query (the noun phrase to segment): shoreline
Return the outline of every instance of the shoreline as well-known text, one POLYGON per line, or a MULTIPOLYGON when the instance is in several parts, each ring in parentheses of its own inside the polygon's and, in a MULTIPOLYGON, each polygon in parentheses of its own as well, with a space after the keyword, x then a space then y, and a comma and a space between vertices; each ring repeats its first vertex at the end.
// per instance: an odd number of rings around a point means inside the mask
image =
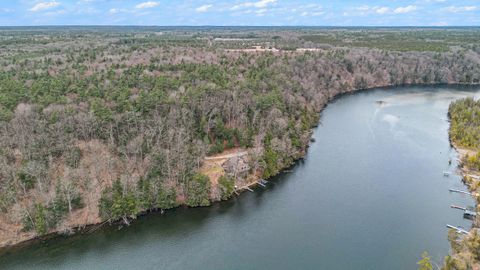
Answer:
MULTIPOLYGON (((457 155, 457 172, 462 178, 462 182, 467 188, 474 203, 472 223, 471 227, 462 231, 458 231, 452 228, 448 230, 448 239, 450 243, 450 251, 444 260, 442 269, 458 269, 457 266, 464 267, 471 269, 479 269, 480 265, 480 261, 478 255, 478 246, 480 227, 480 219, 478 215, 480 202, 480 172, 477 167, 471 168, 469 164, 468 158, 479 154, 480 149, 476 148, 464 147, 459 145, 461 138, 456 141, 452 139, 452 117, 450 107, 447 116, 450 124, 448 132, 450 147, 456 151, 457 155)), ((454 118, 458 118, 457 114, 454 118)))
MULTIPOLYGON (((0 255, 7 253, 15 249, 21 249, 37 243, 61 237, 69 237, 74 235, 87 234, 93 233, 98 230, 105 227, 112 227, 121 223, 121 219, 113 222, 103 221, 98 223, 84 224, 80 226, 69 228, 63 231, 55 230, 44 235, 31 237, 26 239, 20 239, 9 244, 0 246, 0 255)), ((406 87, 438 87, 445 86, 463 88, 471 88, 480 86, 480 83, 469 84, 465 83, 461 83, 419 84, 410 84, 394 85, 390 84, 382 85, 376 85, 362 89, 347 89, 327 99, 320 107, 318 111, 318 117, 321 118, 323 110, 332 102, 346 95, 350 95, 365 91, 381 90, 388 91, 392 89, 406 87)), ((311 141, 313 130, 318 124, 318 122, 305 133, 306 138, 303 142, 302 148, 293 157, 293 162, 284 166, 273 176, 264 180, 267 180, 295 166, 296 162, 302 159, 306 156, 311 141)), ((240 196, 242 192, 248 191, 248 188, 258 185, 258 181, 261 179, 255 171, 250 175, 253 180, 236 189, 229 201, 236 195, 240 196)), ((139 212, 132 221, 139 217, 158 212, 163 211, 162 209, 150 209, 139 212)), ((454 147, 457 153, 461 154, 457 148, 449 138, 451 146, 454 147)), ((221 203, 221 200, 211 200, 211 203, 221 203)), ((185 205, 180 205, 173 208, 182 208, 180 207, 191 208, 185 205)), ((470 190, 471 186, 464 182, 470 190)), ((461 169, 463 178, 465 179, 464 173, 461 169)))
MULTIPOLYGON (((477 152, 471 149, 460 147, 450 140, 451 145, 459 155, 458 163, 457 167, 462 177, 462 182, 472 194, 472 197, 475 201, 475 209, 478 209, 479 203, 478 199, 479 199, 480 190, 473 187, 472 183, 479 180, 474 180, 474 177, 478 177, 480 179, 480 172, 470 170, 463 165, 463 160, 467 157, 469 152, 477 152)), ((473 219, 472 227, 469 231, 470 234, 475 228, 480 228, 479 223, 477 219, 473 219)))

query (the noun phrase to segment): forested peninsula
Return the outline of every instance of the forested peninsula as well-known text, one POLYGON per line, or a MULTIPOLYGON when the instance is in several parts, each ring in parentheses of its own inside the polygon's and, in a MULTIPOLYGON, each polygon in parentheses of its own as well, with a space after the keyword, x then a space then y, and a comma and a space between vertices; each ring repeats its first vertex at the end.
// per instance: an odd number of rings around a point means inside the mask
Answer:
POLYGON ((258 28, 246 29, 212 28, 90 28, 72 27, 68 28, 5 28, 0 31, 0 246, 4 247, 53 233, 71 233, 88 225, 113 222, 129 223, 138 215, 147 211, 173 208, 177 206, 208 206, 211 202, 229 199, 237 189, 263 178, 267 180, 305 154, 313 127, 318 124, 320 111, 334 96, 362 89, 411 84, 480 84, 480 48, 477 30, 397 30, 370 29, 360 33, 356 30, 278 29, 274 31, 258 28))
MULTIPOLYGON (((464 183, 468 186, 474 198, 477 205, 474 211, 478 212, 478 204, 480 200, 480 126, 480 101, 469 98, 452 102, 449 108, 449 116, 451 123, 449 133, 451 142, 460 154, 460 170, 462 174, 464 183)), ((480 219, 477 215, 473 221, 473 226, 468 235, 463 235, 458 233, 454 230, 450 230, 448 237, 452 248, 452 254, 445 259, 445 265, 443 269, 448 270, 457 270, 478 269, 480 266, 480 230, 479 232, 480 219)))

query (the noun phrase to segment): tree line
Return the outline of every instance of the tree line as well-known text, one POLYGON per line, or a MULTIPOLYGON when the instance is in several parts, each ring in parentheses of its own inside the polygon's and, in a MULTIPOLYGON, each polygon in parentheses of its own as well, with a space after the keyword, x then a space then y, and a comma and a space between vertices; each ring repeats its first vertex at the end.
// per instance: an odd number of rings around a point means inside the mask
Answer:
MULTIPOLYGON (((186 40, 170 45, 148 36, 139 37, 137 42, 128 41, 114 34, 105 34, 57 38, 46 44, 24 40, 20 47, 7 47, 0 74, 0 220, 11 224, 22 223, 25 231, 35 230, 40 235, 69 225, 69 218, 75 212, 86 213, 89 222, 123 220, 127 222, 141 212, 153 209, 168 209, 179 205, 198 206, 209 205, 212 199, 212 182, 199 172, 205 156, 237 147, 262 150, 251 158, 251 170, 269 178, 304 154, 309 137, 310 128, 318 123, 320 110, 336 95, 359 89, 390 85, 454 83, 480 83, 479 52, 471 49, 438 53, 428 52, 401 52, 359 48, 327 48, 312 52, 252 53, 230 52, 214 46, 200 46, 198 41, 186 40)), ((228 199, 233 192, 236 179, 225 176, 219 179, 220 199, 228 199)), ((127 39, 137 40, 133 35, 127 39)))

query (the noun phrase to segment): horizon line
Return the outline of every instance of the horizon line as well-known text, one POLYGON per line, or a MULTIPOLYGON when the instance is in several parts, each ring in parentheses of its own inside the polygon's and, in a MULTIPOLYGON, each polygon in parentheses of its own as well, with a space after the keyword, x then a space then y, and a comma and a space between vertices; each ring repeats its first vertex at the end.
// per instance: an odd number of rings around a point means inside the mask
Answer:
POLYGON ((0 28, 15 27, 193 27, 191 28, 198 27, 269 27, 273 28, 284 27, 301 27, 318 28, 322 27, 329 28, 480 28, 480 25, 447 25, 443 26, 427 25, 397 25, 399 26, 391 25, 343 25, 345 26, 339 25, 207 25, 209 24, 203 25, 146 25, 124 24, 56 24, 46 24, 44 25, 0 25, 0 28))

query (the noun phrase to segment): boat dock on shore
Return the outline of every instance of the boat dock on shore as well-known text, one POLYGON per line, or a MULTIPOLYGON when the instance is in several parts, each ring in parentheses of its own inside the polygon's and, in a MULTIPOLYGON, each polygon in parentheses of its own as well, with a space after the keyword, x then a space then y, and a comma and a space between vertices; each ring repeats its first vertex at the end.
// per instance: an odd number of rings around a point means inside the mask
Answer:
POLYGON ((456 189, 449 189, 450 192, 459 193, 468 195, 473 196, 473 194, 469 192, 456 189))
POLYGON ((451 208, 460 210, 464 211, 463 217, 466 219, 468 219, 473 220, 476 216, 477 214, 474 208, 472 207, 463 207, 455 205, 451 205, 451 208))
POLYGON ((268 181, 267 181, 263 179, 259 179, 259 180, 248 184, 244 186, 240 187, 235 186, 235 188, 234 193, 238 195, 239 195, 239 192, 241 192, 244 190, 251 191, 249 192, 254 192, 254 191, 251 187, 258 185, 264 187, 264 188, 267 187, 268 181))
POLYGON ((447 224, 447 226, 446 224, 447 228, 456 230, 459 233, 464 234, 468 234, 469 232, 462 228, 447 224))

